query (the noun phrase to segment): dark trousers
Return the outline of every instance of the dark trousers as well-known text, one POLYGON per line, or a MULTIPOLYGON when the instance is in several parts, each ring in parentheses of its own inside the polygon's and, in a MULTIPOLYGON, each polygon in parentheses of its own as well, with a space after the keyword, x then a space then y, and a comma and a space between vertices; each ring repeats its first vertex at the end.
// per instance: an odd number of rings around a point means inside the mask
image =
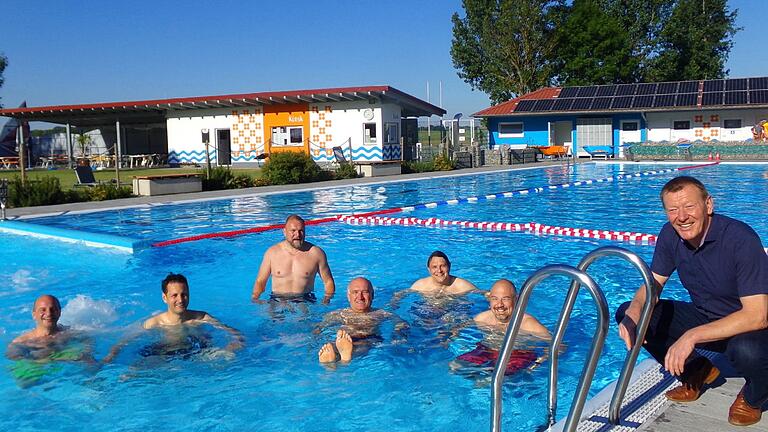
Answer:
MULTIPOLYGON (((768 398, 768 328, 737 335, 724 340, 697 345, 697 347, 717 352, 724 353, 734 367, 745 379, 744 398, 752 407, 760 407, 768 398)), ((668 348, 684 334, 687 330, 714 321, 701 313, 692 303, 660 299, 654 309, 643 346, 662 366, 668 348)), ((680 379, 685 380, 688 374, 702 364, 704 359, 694 352, 688 361, 680 379)), ((621 322, 630 303, 626 302, 620 306, 615 315, 617 323, 621 322)))

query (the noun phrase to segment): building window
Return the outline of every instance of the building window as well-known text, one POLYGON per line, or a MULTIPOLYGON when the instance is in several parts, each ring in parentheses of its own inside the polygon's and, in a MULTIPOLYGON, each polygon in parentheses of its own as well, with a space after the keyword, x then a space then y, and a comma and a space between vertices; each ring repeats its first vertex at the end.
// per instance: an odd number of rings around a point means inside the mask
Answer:
POLYGON ((364 144, 377 144, 376 127, 376 123, 364 123, 364 144))
POLYGON ((639 127, 638 122, 623 122, 622 125, 622 131, 637 131, 639 127))
POLYGON ((291 145, 301 145, 303 142, 303 129, 300 127, 291 127, 290 130, 290 141, 291 145))
POLYGON ((513 123, 499 123, 498 128, 498 133, 500 138, 523 137, 524 135, 524 127, 523 122, 515 122, 513 123))
POLYGON ((723 122, 723 127, 726 129, 737 129, 742 127, 742 120, 740 119, 725 119, 723 122))
POLYGON ((276 146, 299 146, 303 145, 303 127, 299 126, 279 126, 272 128, 271 145, 276 146))
POLYGON ((396 123, 386 123, 385 136, 385 143, 398 143, 399 139, 398 124, 396 123))
POLYGON ((676 130, 689 130, 690 128, 690 121, 686 120, 687 121, 674 121, 673 124, 673 129, 676 130))

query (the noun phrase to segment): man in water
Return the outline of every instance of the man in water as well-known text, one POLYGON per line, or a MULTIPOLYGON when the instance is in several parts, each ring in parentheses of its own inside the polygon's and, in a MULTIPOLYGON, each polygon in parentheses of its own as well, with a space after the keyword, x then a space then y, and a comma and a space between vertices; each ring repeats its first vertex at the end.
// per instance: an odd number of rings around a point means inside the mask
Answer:
POLYGON ((6 352, 6 357, 12 360, 18 360, 22 359, 40 361, 52 360, 57 361, 93 361, 89 344, 84 344, 84 340, 71 330, 58 324, 61 313, 61 306, 59 301, 55 296, 45 294, 37 298, 33 305, 32 316, 36 324, 34 329, 23 334, 13 340, 9 345, 6 352))
MULTIPOLYGON (((694 349, 699 347, 724 353, 738 372, 745 377, 746 383, 729 410, 729 422, 740 427, 756 423, 761 419, 761 407, 768 399, 768 269, 768 259, 756 232, 745 223, 714 213, 713 199, 703 184, 693 177, 682 176, 669 180, 662 189, 660 196, 668 221, 662 228, 656 243, 651 269, 656 282, 662 288, 673 272, 677 271, 680 281, 690 295, 692 302, 652 299, 655 305, 643 346, 664 368, 681 381, 681 385, 665 393, 668 399, 678 402, 690 402, 698 399, 705 385, 714 382, 721 373, 708 359, 697 354, 694 349)), ((631 302, 623 303, 616 313, 620 336, 629 349, 636 343, 636 325, 646 298, 645 287, 640 287, 631 302)))
POLYGON ((316 274, 319 274, 323 282, 325 294, 322 302, 327 305, 335 291, 335 283, 324 251, 319 247, 305 240, 305 221, 296 214, 287 217, 283 231, 285 240, 270 247, 264 255, 252 290, 252 302, 261 302, 259 298, 265 290, 268 279, 272 277, 272 297, 278 299, 303 299, 313 301, 315 297, 313 292, 316 274))
POLYGON ((335 343, 325 343, 318 352, 318 358, 321 363, 349 362, 352 357, 354 347, 364 349, 370 346, 372 342, 381 341, 379 326, 386 320, 393 320, 396 332, 402 332, 409 326, 395 314, 379 309, 372 308, 374 289, 370 281, 362 277, 357 277, 350 282, 347 291, 347 297, 350 307, 328 313, 316 331, 319 332, 322 328, 338 324, 342 327, 337 331, 335 343))
MULTIPOLYGON (((225 331, 231 335, 232 339, 223 349, 231 353, 243 347, 244 339, 240 332, 223 324, 206 312, 187 309, 190 297, 187 279, 183 275, 170 273, 162 282, 162 299, 167 305, 167 310, 144 321, 142 327, 147 330, 155 328, 163 329, 163 341, 140 350, 143 356, 162 355, 180 355, 185 356, 207 348, 208 342, 205 337, 198 336, 194 330, 197 325, 208 324, 225 331)), ((113 347, 103 361, 110 362, 129 341, 125 340, 113 347)))
MULTIPOLYGON (((499 350, 508 326, 511 320, 517 298, 517 294, 514 284, 506 279, 501 279, 494 283, 488 295, 489 310, 482 312, 474 317, 474 322, 485 334, 484 340, 478 343, 473 351, 460 355, 456 360, 482 366, 493 367, 499 354, 499 350)), ((551 334, 536 318, 528 314, 524 314, 520 327, 517 340, 518 345, 521 340, 527 340, 531 346, 537 342, 551 340, 551 334)), ((516 349, 512 352, 507 369, 508 374, 518 369, 538 365, 544 360, 546 356, 538 356, 533 349, 516 349)), ((453 363, 454 368, 461 366, 461 363, 453 363)))
POLYGON ((476 286, 467 280, 450 274, 451 263, 446 254, 441 251, 435 251, 428 257, 427 266, 430 276, 420 279, 413 283, 411 287, 395 294, 391 301, 392 308, 396 308, 400 300, 409 293, 414 292, 418 293, 431 301, 429 302, 436 306, 441 306, 449 302, 455 297, 475 291, 479 291, 476 286))

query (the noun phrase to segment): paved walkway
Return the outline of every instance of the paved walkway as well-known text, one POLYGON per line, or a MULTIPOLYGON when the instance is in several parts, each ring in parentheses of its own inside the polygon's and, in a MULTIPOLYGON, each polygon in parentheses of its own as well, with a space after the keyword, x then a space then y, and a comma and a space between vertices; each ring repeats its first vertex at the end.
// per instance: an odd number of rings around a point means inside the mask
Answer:
POLYGON ((450 171, 443 171, 408 174, 380 177, 370 177, 288 185, 258 187, 241 189, 222 190, 148 197, 144 196, 131 198, 93 202, 84 202, 56 205, 18 208, 8 209, 6 213, 9 219, 23 218, 79 212, 97 211, 109 209, 133 207, 156 204, 163 204, 190 201, 225 199, 237 197, 291 192, 383 183, 395 181, 404 181, 443 177, 469 175, 514 170, 540 168, 553 165, 562 165, 564 162, 539 162, 526 164, 475 168, 450 171))

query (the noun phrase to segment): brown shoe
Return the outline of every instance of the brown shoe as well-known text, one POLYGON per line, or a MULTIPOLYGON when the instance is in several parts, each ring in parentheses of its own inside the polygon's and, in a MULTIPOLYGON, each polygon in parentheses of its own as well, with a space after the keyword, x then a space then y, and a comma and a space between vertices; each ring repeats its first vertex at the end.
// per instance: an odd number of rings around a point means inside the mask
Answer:
POLYGON ((677 402, 691 402, 696 400, 700 397, 704 385, 710 384, 716 380, 721 372, 708 360, 704 358, 704 365, 698 369, 691 372, 681 385, 666 392, 666 396, 669 400, 677 402))
POLYGON ((755 408, 749 405, 745 400, 743 396, 743 387, 742 389, 729 409, 729 413, 728 422, 737 426, 746 426, 754 424, 760 421, 762 412, 761 408, 755 408))

